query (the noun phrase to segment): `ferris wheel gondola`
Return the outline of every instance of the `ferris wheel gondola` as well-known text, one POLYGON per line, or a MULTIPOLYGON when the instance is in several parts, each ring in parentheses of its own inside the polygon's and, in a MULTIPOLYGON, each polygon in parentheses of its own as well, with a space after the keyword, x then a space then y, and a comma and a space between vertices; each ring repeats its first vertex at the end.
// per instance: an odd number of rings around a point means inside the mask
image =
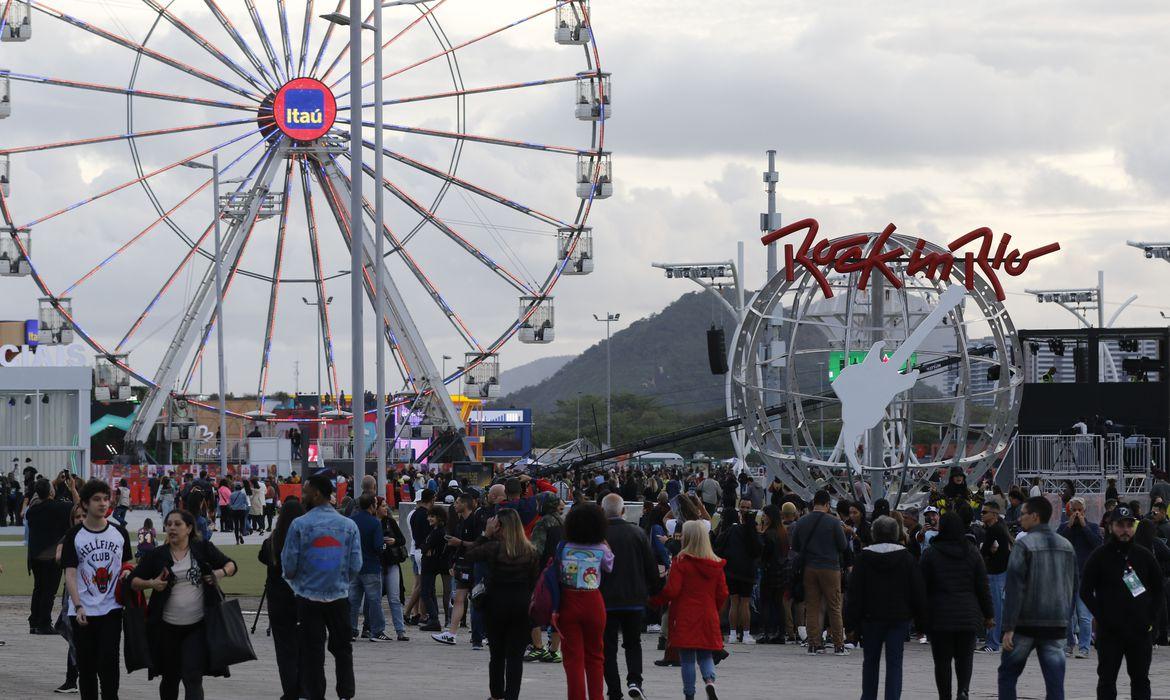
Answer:
MULTIPOLYGON (((353 47, 317 16, 314 0, 307 0, 299 25, 283 0, 273 4, 143 0, 141 11, 120 15, 114 28, 70 5, 68 12, 37 0, 3 0, 0 39, 29 40, 34 13, 50 20, 37 33, 63 46, 82 35, 96 51, 131 60, 129 80, 44 75, 27 49, 11 54, 13 66, 0 69, 0 119, 10 114, 13 83, 66 92, 97 134, 0 149, 0 276, 29 276, 39 291, 42 343, 89 343, 105 376, 116 379, 113 401, 135 380, 147 390, 127 438, 144 442, 171 397, 187 396, 218 318, 214 302, 214 218, 223 226, 224 315, 258 305, 259 362, 229 352, 232 367, 256 367, 256 392, 263 402, 275 356, 281 351, 281 288, 291 284, 313 288, 328 393, 342 394, 328 303, 328 284, 343 276, 333 258, 360 244, 366 257, 363 287, 402 380, 397 403, 446 394, 444 385, 464 379, 489 399, 499 394, 499 350, 514 337, 527 344, 553 341, 552 292, 562 274, 581 275, 593 270, 594 238, 587 221, 594 201, 613 194, 612 163, 604 145, 612 78, 602 70, 588 0, 509 0, 487 7, 469 0, 432 0, 401 9, 402 26, 378 48, 396 65, 381 75, 372 74, 373 46, 353 47), (83 152, 123 143, 131 155, 74 195, 66 187, 48 211, 32 213, 11 181, 36 169, 41 154, 83 152), (363 189, 382 188, 394 209, 377 222, 369 196, 354 222, 348 209, 349 109, 360 100, 363 125, 390 135, 380 154, 396 169, 375 183, 375 142, 362 142, 363 189), (76 245, 63 257, 78 212, 106 208, 143 219, 108 250, 76 245), (170 232, 181 246, 171 258, 136 259, 149 273, 127 278, 116 307, 86 294, 86 289, 170 232), (547 108, 549 93, 563 94, 562 139, 535 139, 505 132, 515 115, 547 108), (219 183, 227 185, 211 218, 195 213, 215 182, 214 176, 191 181, 193 167, 214 155, 222 160, 219 183), (463 351, 466 362, 446 377, 428 375, 431 353, 463 351), (84 106, 104 94, 125 98, 125 129, 105 113, 84 106), (520 50, 507 37, 531 30, 543 38, 543 49, 526 44, 521 61, 486 60, 520 50), (362 53, 361 91, 349 92, 349 53, 362 53), (511 62, 545 74, 499 79, 497 65, 511 62), (98 312, 126 311, 125 326, 114 331, 93 319, 98 312), (385 88, 383 124, 368 119, 377 84, 385 88), (152 335, 165 330, 171 339, 159 353, 139 349, 152 335), (556 243, 556 252, 527 245, 533 229, 556 243), (530 158, 538 177, 515 177, 520 158, 530 158), (150 215, 126 198, 135 189, 145 193, 150 215), (560 195, 545 186, 560 171, 566 176, 560 195), (179 309, 170 321, 156 318, 158 309, 169 304, 179 309), (384 237, 386 258, 375 256, 374 236, 384 237), (380 267, 386 289, 376 298, 374 277, 380 267), (232 293, 240 287, 260 284, 263 293, 232 293), (556 23, 552 42, 546 33, 545 21, 556 23), (561 45, 582 47, 574 59, 561 45)), ((21 108, 12 119, 35 118, 35 109, 21 108)))

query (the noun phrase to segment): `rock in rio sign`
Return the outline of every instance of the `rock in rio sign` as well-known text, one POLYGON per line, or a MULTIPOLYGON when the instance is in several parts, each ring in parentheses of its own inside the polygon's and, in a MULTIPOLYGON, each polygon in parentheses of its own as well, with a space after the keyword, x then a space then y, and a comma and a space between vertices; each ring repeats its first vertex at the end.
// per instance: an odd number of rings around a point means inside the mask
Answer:
MULTIPOLYGON (((794 232, 807 231, 803 241, 796 250, 790 243, 784 246, 785 274, 789 282, 794 280, 796 265, 802 266, 815 278, 826 297, 833 297, 833 292, 822 267, 827 266, 839 273, 859 272, 858 289, 865 289, 870 275, 875 272, 882 274, 896 288, 903 287, 901 279, 890 270, 886 263, 906 259, 906 248, 900 247, 887 250, 885 245, 897 228, 893 223, 887 225, 866 254, 864 248, 871 238, 864 234, 831 240, 816 240, 820 224, 814 219, 806 218, 765 234, 761 240, 766 246, 794 232)), ((912 275, 921 272, 929 279, 949 280, 955 263, 963 265, 965 287, 969 290, 974 289, 976 271, 981 272, 990 284, 1001 303, 1006 297, 998 275, 1000 269, 1009 276, 1018 276, 1024 273, 1032 260, 1060 250, 1059 243, 1053 243, 1023 253, 1018 248, 1008 250, 1012 237, 1004 232, 993 252, 995 234, 990 228, 982 227, 960 236, 946 246, 946 252, 926 252, 927 243, 920 238, 907 259, 907 272, 912 275), (959 253, 960 249, 975 241, 981 241, 978 250, 959 253)))
POLYGON ((303 142, 315 140, 323 136, 331 129, 335 122, 337 110, 335 97, 326 85, 319 81, 311 78, 297 78, 285 84, 276 94, 273 105, 273 116, 278 127, 282 132, 293 140, 303 142))

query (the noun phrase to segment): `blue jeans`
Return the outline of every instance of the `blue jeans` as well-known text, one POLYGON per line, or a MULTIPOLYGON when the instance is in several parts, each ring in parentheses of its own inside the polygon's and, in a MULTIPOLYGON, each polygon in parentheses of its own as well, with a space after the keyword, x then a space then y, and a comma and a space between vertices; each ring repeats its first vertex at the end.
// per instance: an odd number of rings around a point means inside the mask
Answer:
POLYGON ((691 696, 695 695, 696 678, 694 665, 698 664, 704 681, 714 681, 716 677, 712 651, 708 650, 678 649, 684 689, 684 695, 691 696))
POLYGON ((364 595, 366 620, 371 636, 377 636, 384 633, 386 624, 381 602, 381 592, 382 577, 380 573, 373 574, 360 574, 350 583, 349 600, 350 626, 355 635, 360 631, 358 624, 358 618, 364 595))
POLYGON ((1071 612, 1066 647, 1071 649, 1078 646, 1081 651, 1088 653, 1090 649, 1092 638, 1092 616, 1085 604, 1078 595, 1074 599, 1074 604, 1071 612))
POLYGON ((1063 639, 1037 639, 1017 634, 1014 636, 1012 652, 1003 652, 998 670, 998 682, 999 700, 1017 700, 1016 685, 1018 678, 1023 671, 1031 651, 1035 648, 1045 684, 1047 700, 1064 700, 1064 679, 1066 660, 1062 650, 1063 639))
POLYGON ((1000 649, 1002 638, 1002 623, 1004 594, 1006 579, 1006 572, 999 574, 989 574, 988 579, 995 617, 995 627, 990 630, 987 635, 987 646, 996 652, 1000 649))
POLYGON ((863 622, 862 627, 862 646, 864 654, 862 677, 862 689, 861 700, 877 700, 881 654, 884 646, 886 659, 885 700, 898 700, 901 696, 904 646, 909 632, 909 621, 901 622, 863 622))
POLYGON ((396 564, 383 571, 382 578, 382 588, 389 600, 389 605, 391 613, 391 620, 397 634, 405 634, 405 626, 400 588, 401 576, 401 566, 396 564))

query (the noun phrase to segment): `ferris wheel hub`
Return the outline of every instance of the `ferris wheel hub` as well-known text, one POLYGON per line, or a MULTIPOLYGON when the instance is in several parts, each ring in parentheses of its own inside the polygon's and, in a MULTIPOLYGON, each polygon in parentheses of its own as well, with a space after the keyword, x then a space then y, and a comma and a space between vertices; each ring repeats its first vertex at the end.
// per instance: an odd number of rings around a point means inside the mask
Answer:
POLYGON ((263 128, 271 129, 272 134, 277 130, 297 142, 309 142, 317 140, 330 131, 336 121, 337 109, 335 96, 323 82, 315 79, 302 77, 287 82, 269 99, 264 100, 258 112, 258 120, 263 128))

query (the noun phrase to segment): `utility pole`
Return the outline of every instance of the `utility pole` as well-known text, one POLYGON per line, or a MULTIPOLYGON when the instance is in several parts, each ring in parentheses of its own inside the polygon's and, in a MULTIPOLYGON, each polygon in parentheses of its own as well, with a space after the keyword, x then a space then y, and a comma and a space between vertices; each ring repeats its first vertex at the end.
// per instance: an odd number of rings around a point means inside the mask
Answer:
MULTIPOLYGON (((349 217, 351 258, 351 303, 352 421, 354 440, 352 451, 353 464, 352 473, 356 481, 366 474, 365 434, 363 294, 364 247, 362 241, 363 182, 362 157, 363 140, 362 105, 362 41, 363 19, 361 13, 361 0, 350 0, 350 11, 350 167, 351 195, 349 217)), ((377 237, 381 237, 380 228, 377 237)))
POLYGON ((383 11, 382 0, 375 0, 376 8, 374 14, 374 40, 375 156, 375 300, 374 309, 377 321, 375 333, 376 349, 376 400, 377 474, 378 494, 385 497, 387 484, 386 405, 385 376, 385 338, 382 312, 384 244, 384 200, 383 176, 384 158, 383 149, 384 141, 383 118, 383 72, 382 29, 383 11))
POLYGON ((299 395, 299 367, 300 361, 296 360, 294 363, 294 372, 295 376, 294 391, 294 395, 299 395))
MULTIPOLYGON (((761 221, 760 225, 761 231, 766 233, 780 228, 781 224, 776 208, 776 194, 778 179, 778 173, 775 168, 776 150, 767 150, 768 170, 763 173, 763 180, 766 185, 767 197, 767 212, 761 215, 761 221)), ((767 246, 767 279, 771 280, 777 273, 778 267, 777 244, 773 243, 767 246)))
POLYGON ((612 445, 612 365, 611 324, 617 322, 620 318, 620 313, 607 312, 604 318, 594 314, 595 321, 606 323, 607 384, 606 393, 606 422, 607 426, 606 439, 607 447, 612 445))

